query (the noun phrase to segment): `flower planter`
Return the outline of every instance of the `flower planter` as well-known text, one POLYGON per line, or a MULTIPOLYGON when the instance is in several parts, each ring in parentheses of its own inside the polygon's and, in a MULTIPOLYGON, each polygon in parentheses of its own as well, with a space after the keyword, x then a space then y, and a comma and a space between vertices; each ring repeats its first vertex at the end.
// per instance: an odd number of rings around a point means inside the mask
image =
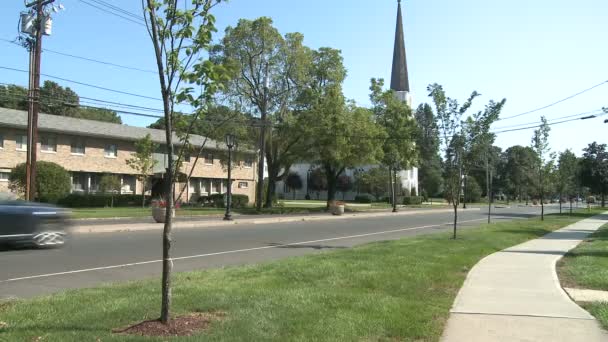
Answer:
MULTIPOLYGON (((157 223, 164 223, 165 221, 167 208, 161 207, 153 207, 152 210, 152 215, 154 219, 157 223)), ((175 209, 172 209, 172 217, 175 217, 175 209)))
POLYGON ((333 215, 335 215, 339 216, 344 214, 345 209, 345 205, 341 204, 338 204, 330 206, 330 210, 333 215))

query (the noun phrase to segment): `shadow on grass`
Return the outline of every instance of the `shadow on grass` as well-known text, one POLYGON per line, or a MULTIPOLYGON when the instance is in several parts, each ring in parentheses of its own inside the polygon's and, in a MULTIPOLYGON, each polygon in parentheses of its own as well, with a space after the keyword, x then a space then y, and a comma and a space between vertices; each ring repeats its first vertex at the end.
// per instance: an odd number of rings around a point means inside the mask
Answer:
POLYGON ((306 244, 290 245, 283 244, 277 243, 269 243, 266 245, 271 246, 273 246, 277 248, 298 249, 313 249, 317 250, 328 249, 345 249, 349 247, 341 246, 317 245, 306 244))

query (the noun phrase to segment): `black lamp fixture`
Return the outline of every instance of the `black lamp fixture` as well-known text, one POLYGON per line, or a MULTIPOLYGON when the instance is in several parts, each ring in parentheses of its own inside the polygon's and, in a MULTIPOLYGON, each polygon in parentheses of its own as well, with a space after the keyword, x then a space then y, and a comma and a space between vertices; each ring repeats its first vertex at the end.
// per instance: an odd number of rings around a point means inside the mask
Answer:
POLYGON ((232 164, 232 150, 236 145, 236 138, 234 134, 227 134, 225 137, 225 142, 228 149, 228 178, 226 204, 226 210, 224 220, 232 220, 231 214, 232 190, 231 192, 232 186, 231 172, 232 164))

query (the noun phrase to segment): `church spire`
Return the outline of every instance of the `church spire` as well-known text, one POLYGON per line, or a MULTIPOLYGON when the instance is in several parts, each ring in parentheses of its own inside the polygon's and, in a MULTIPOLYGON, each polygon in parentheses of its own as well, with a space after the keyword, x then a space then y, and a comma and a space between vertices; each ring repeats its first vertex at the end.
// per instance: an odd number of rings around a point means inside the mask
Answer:
POLYGON ((395 38, 393 60, 391 79, 391 89, 400 92, 410 92, 406 57, 402 15, 401 4, 401 0, 398 0, 398 8, 396 29, 395 38))

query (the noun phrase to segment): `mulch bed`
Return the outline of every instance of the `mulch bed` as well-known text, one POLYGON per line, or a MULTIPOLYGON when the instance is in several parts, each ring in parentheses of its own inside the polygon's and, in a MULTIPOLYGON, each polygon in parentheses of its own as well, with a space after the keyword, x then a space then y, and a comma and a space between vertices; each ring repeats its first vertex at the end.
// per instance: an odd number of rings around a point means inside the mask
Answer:
POLYGON ((212 322, 220 320, 224 318, 225 314, 221 312, 206 312, 204 313, 197 313, 176 317, 170 320, 167 325, 161 323, 160 320, 151 320, 142 322, 122 329, 116 329, 111 332, 121 334, 155 337, 188 336, 207 330, 212 322))

